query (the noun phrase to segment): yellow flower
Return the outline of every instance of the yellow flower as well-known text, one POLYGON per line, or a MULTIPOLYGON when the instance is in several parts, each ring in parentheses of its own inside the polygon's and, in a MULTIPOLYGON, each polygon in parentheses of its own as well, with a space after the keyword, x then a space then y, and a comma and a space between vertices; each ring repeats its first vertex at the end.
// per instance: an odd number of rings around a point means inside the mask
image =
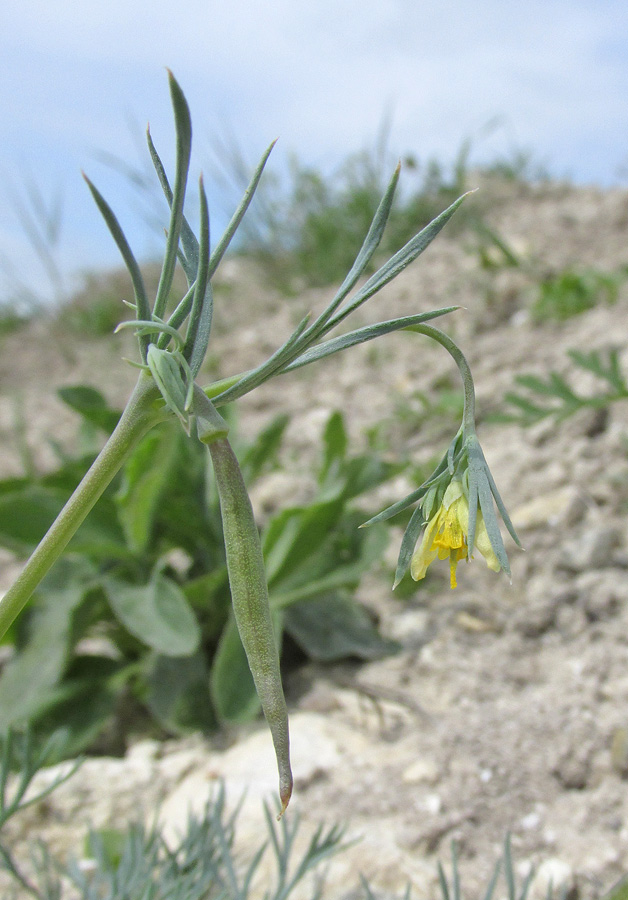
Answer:
MULTIPOLYGON (((467 544, 469 521, 469 506, 460 480, 456 478, 452 480, 446 490, 441 504, 435 514, 427 523, 420 545, 416 548, 411 561, 411 576, 416 581, 423 579, 429 566, 436 558, 443 559, 450 558, 450 582, 452 590, 457 586, 456 571, 458 562, 471 556, 467 544)), ((496 572, 500 570, 500 563, 491 544, 481 512, 478 509, 475 539, 475 546, 483 555, 489 568, 496 572)))

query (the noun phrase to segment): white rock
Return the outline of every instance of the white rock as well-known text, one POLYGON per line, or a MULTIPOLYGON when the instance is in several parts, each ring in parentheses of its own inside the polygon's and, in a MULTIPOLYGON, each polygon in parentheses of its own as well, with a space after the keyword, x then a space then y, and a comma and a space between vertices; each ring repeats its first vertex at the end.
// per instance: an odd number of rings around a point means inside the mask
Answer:
POLYGON ((422 806, 425 811, 433 815, 440 813, 443 807, 442 798, 437 793, 429 793, 424 799, 422 806))
POLYGON ((526 830, 535 830, 540 824, 541 820, 541 816, 538 811, 534 811, 521 818, 520 823, 521 827, 526 830))
POLYGON ((404 770, 402 774, 402 780, 406 783, 416 783, 425 782, 429 784, 434 784, 439 780, 441 773, 439 766, 431 759, 427 758, 423 758, 417 760, 404 770))
POLYGON ((539 867, 535 874, 530 891, 529 900, 546 900, 551 884, 555 897, 562 888, 569 890, 574 886, 574 873, 572 868, 568 863, 558 858, 554 857, 545 860, 539 867))
MULTIPOLYGON (((220 781, 224 782, 228 805, 232 808, 244 798, 240 817, 241 833, 252 830, 258 834, 262 821, 264 800, 274 808, 278 789, 278 782, 275 757, 270 734, 263 726, 225 751, 209 754, 204 764, 184 778, 164 801, 159 816, 167 840, 173 840, 184 832, 190 814, 201 815, 208 801, 220 781)), ((326 717, 317 713, 303 712, 291 716, 291 748, 292 766, 296 784, 304 785, 316 776, 346 764, 347 748, 361 750, 360 735, 336 723, 332 727, 326 717)), ((290 805, 295 806, 300 802, 298 789, 290 805)))
POLYGON ((516 529, 526 530, 556 524, 572 507, 577 501, 579 495, 573 486, 566 486, 542 494, 514 509, 511 518, 516 529))

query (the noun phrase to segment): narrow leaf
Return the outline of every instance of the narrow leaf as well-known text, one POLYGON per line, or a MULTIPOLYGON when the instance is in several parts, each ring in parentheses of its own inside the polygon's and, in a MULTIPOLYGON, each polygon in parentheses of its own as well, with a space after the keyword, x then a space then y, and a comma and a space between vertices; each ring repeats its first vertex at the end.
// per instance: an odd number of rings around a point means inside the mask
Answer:
POLYGON ((306 316, 299 324, 288 340, 271 355, 263 364, 245 374, 231 387, 214 397, 214 403, 221 404, 235 400, 257 387, 278 372, 287 371, 288 367, 286 363, 295 357, 294 349, 302 345, 301 339, 308 325, 309 316, 306 316))
POLYGON ((427 486, 423 485, 417 489, 406 497, 388 507, 364 523, 361 527, 368 527, 380 522, 388 520, 415 503, 423 497, 428 490, 427 486))
POLYGON ((373 325, 364 327, 357 330, 321 343, 309 348, 282 369, 282 373, 294 370, 298 368, 354 346, 393 332, 426 322, 454 311, 460 307, 454 306, 406 317, 390 320, 373 325))
MULTIPOLYGON (((184 252, 179 258, 185 273, 188 285, 192 285, 196 279, 199 260, 199 251, 198 242, 191 227, 183 215, 181 230, 181 242, 183 246, 184 252)), ((147 141, 150 155, 161 186, 168 203, 172 208, 173 194, 163 164, 153 142, 149 129, 147 129, 147 141)))
MULTIPOLYGON (((121 254, 132 281, 135 302, 137 309, 137 318, 146 320, 151 318, 151 313, 146 291, 140 269, 122 229, 114 213, 102 195, 85 174, 83 176, 114 240, 121 254)), ((148 342, 141 336, 140 345, 143 360, 145 359, 148 342)))
POLYGON ((409 566, 419 535, 424 524, 424 519, 421 508, 417 507, 413 513, 402 539, 398 559, 393 589, 398 585, 403 578, 409 566))
POLYGON ((154 315, 159 318, 163 318, 169 294, 173 281, 182 224, 184 199, 191 152, 192 129, 189 108, 182 91, 173 75, 169 72, 169 84, 175 121, 176 137, 176 156, 174 188, 165 254, 154 306, 154 315))
POLYGON ((550 384, 555 395, 565 400, 566 402, 571 403, 575 401, 578 402, 580 399, 573 391, 564 379, 555 372, 550 372, 550 384))
POLYGON ((200 231, 199 264, 192 306, 183 353, 189 364, 193 376, 196 377, 202 365, 208 345, 211 328, 213 308, 213 296, 209 273, 210 234, 208 205, 203 183, 202 176, 199 183, 200 203, 200 231))
POLYGON ((213 276, 244 216, 252 200, 262 175, 264 168, 276 141, 273 141, 263 155, 244 194, 242 199, 218 244, 212 253, 209 264, 209 279, 213 276))
POLYGON ((331 318, 328 324, 328 330, 336 325, 397 276, 425 250, 453 215, 468 195, 464 194, 459 198, 414 237, 376 272, 357 293, 352 302, 331 318))
POLYGON ((353 288, 368 265, 380 242, 390 213, 400 173, 400 165, 398 165, 381 200, 363 244, 350 271, 347 275, 332 301, 329 305, 311 326, 308 333, 308 340, 314 340, 330 328, 325 327, 334 313, 353 288))

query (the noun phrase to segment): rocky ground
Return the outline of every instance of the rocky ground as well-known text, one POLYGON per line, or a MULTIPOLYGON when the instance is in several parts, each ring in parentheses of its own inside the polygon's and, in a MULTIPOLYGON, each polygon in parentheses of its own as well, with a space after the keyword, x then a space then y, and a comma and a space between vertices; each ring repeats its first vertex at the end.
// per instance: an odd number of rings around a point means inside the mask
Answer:
MULTIPOLYGON (((514 579, 494 576, 479 558, 459 570, 459 589, 450 592, 445 564, 411 597, 399 600, 390 590, 399 535, 394 532, 388 560, 361 585, 360 597, 380 618, 382 631, 403 644, 398 655, 362 666, 306 667, 288 681, 296 784, 293 807, 302 816, 304 840, 321 821, 347 823, 349 836, 361 839, 329 865, 327 898, 354 898, 361 872, 383 896, 399 895, 409 880, 418 899, 439 896, 435 861, 447 861, 451 839, 457 840, 465 896, 481 896, 508 831, 519 876, 535 866, 534 899, 542 897, 548 880, 567 883, 573 900, 599 897, 628 870, 628 403, 615 403, 606 415, 585 410, 560 425, 548 420, 529 428, 481 423, 479 433, 489 464, 522 539, 525 553, 508 543, 514 579)), ((572 367, 564 351, 626 345, 628 292, 624 286, 614 308, 604 305, 561 323, 534 324, 528 313, 537 277, 572 267, 613 271, 627 262, 628 193, 547 185, 488 185, 483 202, 485 220, 519 256, 522 266, 488 271, 480 265, 477 236, 446 232, 362 313, 362 323, 456 303, 466 307, 442 322, 467 353, 475 376, 481 419, 496 408, 517 373, 561 371, 582 391, 595 384, 572 367)), ((218 744, 197 737, 163 743, 138 740, 123 759, 92 759, 42 806, 32 808, 7 828, 7 837, 19 845, 41 835, 61 854, 79 849, 87 826, 119 826, 156 811, 171 834, 183 827, 189 808, 199 809, 220 777, 233 803, 248 789, 240 823, 243 849, 262 829, 262 799, 275 794, 276 778, 268 734, 261 723, 218 744)), ((328 412, 344 409, 353 442, 364 447, 366 430, 380 423, 389 450, 423 461, 445 448, 454 424, 431 419, 420 428, 409 428, 418 390, 435 397, 444 375, 457 375, 443 351, 417 335, 396 335, 332 359, 312 370, 267 385, 241 402, 242 429, 253 433, 278 410, 292 413, 284 471, 257 486, 254 501, 261 515, 309 488, 308 465, 328 412)), ((28 439, 41 466, 51 461, 46 438, 73 434, 74 423, 53 395, 57 385, 87 382, 98 385, 112 402, 122 402, 134 377, 129 367, 115 361, 124 351, 124 338, 80 342, 41 321, 2 340, 0 422, 4 472, 20 470, 15 447, 15 397, 25 411, 28 439)), ((213 360, 216 371, 225 375, 263 359, 308 309, 320 310, 329 292, 307 291, 289 302, 259 283, 254 267, 228 261, 219 290, 213 360)), ((411 488, 399 478, 382 491, 382 505, 404 496, 411 488)), ((14 566, 7 559, 4 586, 14 566)))

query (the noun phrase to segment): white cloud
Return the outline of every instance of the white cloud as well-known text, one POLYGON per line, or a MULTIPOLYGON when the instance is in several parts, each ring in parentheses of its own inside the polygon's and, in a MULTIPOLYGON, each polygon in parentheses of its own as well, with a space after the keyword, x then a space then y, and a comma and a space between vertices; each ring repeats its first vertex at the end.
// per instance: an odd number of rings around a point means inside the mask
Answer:
MULTIPOLYGON (((163 66, 170 65, 181 82, 192 108, 199 155, 206 154, 213 130, 232 130, 253 161, 269 140, 280 135, 279 160, 291 149, 310 162, 328 165, 373 141, 385 113, 392 112, 391 144, 396 151, 453 158, 463 138, 474 134, 494 115, 505 115, 517 140, 556 167, 582 179, 610 180, 613 168, 626 156, 623 145, 628 108, 627 6, 622 0, 523 0, 519 4, 474 0, 266 0, 178 0, 28 0, 4 5, 0 17, 0 47, 5 67, 0 89, 3 142, 0 148, 0 173, 36 162, 45 178, 71 184, 70 219, 84 198, 75 183, 79 166, 92 167, 92 153, 97 147, 137 158, 127 121, 143 124, 149 118, 160 147, 169 148, 172 131, 163 66)), ((0 209, 0 228, 6 220, 6 210, 0 209)))

